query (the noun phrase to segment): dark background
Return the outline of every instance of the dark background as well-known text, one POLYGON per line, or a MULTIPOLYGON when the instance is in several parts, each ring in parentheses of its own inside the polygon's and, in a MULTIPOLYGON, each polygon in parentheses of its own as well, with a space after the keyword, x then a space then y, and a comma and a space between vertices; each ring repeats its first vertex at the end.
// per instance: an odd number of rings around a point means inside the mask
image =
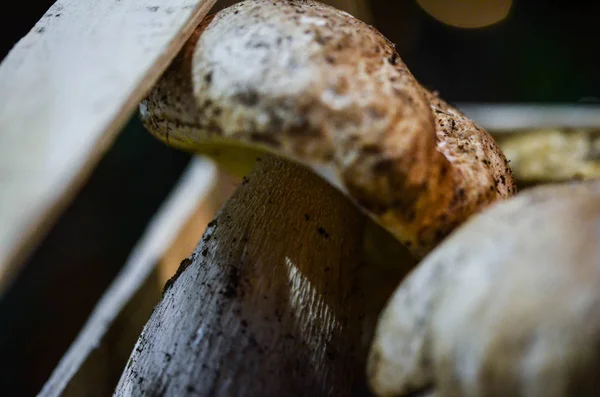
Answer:
MULTIPOLYGON (((440 90, 444 97, 451 101, 524 102, 573 102, 585 97, 599 97, 600 86, 598 54, 600 50, 600 1, 582 1, 514 0, 510 15, 498 24, 478 29, 463 29, 447 26, 432 18, 418 6, 416 0, 371 0, 375 26, 398 46, 399 53, 415 76, 426 86, 440 90)), ((53 2, 49 0, 29 0, 18 5, 13 1, 11 13, 4 11, 0 28, 0 56, 4 57, 15 42, 27 32, 53 2)))
POLYGON ((388 38, 397 43, 400 55, 418 80, 428 88, 439 90, 442 97, 452 102, 478 101, 495 102, 576 102, 585 97, 600 97, 600 64, 598 57, 600 50, 600 1, 569 1, 515 0, 507 18, 497 24, 477 29, 463 29, 450 27, 439 22, 428 15, 413 0, 372 0, 376 25, 388 38))
MULTIPOLYGON (((131 248, 189 160, 189 155, 168 148, 151 138, 134 117, 99 165, 89 181, 35 253, 31 256, 25 269, 7 294, 0 301, 0 395, 15 396, 35 395, 70 344, 104 290, 124 263, 131 248)), ((440 23, 421 9, 414 0, 372 0, 375 26, 397 45, 400 54, 415 76, 427 87, 439 91, 444 98, 452 102, 577 102, 586 97, 600 97, 600 63, 597 59, 600 48, 600 2, 515 0, 508 18, 499 23, 485 28, 473 29, 454 28, 440 23)), ((0 27, 0 57, 4 57, 19 38, 25 35, 53 2, 49 0, 30 0, 3 12, 0 27)))

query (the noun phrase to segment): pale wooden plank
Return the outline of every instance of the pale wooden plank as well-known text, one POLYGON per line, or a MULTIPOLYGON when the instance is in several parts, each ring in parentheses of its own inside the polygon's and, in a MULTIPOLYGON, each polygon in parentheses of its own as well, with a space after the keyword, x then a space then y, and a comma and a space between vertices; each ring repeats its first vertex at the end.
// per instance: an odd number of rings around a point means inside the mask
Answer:
POLYGON ((40 239, 77 190, 114 137, 134 111, 140 99, 155 82, 204 16, 217 0, 58 0, 28 34, 22 38, 0 65, 0 294, 8 284, 25 257, 40 239))
MULTIPOLYGON (((148 306, 150 309, 159 301, 161 284, 158 279, 157 266, 175 243, 190 231, 185 229, 199 207, 204 206, 213 196, 220 197, 216 168, 213 163, 197 157, 192 163, 175 188, 151 222, 148 228, 132 252, 122 271, 105 293, 79 335, 64 356, 39 395, 45 397, 91 395, 107 395, 106 390, 116 385, 117 378, 111 386, 111 372, 121 373, 124 368, 114 368, 114 355, 126 360, 147 318, 140 318, 140 311, 149 315, 148 306), (106 340, 110 332, 117 332, 112 341, 106 340)), ((183 258, 177 258, 178 263, 183 258)), ((196 240, 201 236, 195 236, 196 240)))
POLYGON ((208 224, 214 217, 220 208, 232 195, 237 188, 242 182, 242 178, 234 177, 219 168, 217 173, 218 183, 218 189, 212 194, 210 199, 206 199, 201 202, 195 212, 181 230, 177 239, 164 254, 158 266, 158 281, 163 286, 177 271, 182 260, 190 256, 196 247, 204 232, 208 224))
POLYGON ((494 133, 505 133, 544 128, 593 128, 600 129, 600 104, 544 104, 540 103, 526 104, 492 104, 460 103, 455 106, 475 121, 482 127, 494 133))

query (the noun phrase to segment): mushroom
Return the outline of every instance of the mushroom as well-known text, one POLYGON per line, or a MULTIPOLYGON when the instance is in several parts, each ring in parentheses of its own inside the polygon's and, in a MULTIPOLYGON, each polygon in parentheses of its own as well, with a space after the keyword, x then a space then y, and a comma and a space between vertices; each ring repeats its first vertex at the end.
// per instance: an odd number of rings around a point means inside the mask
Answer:
MULTIPOLYGON (((360 275, 364 273, 360 252, 365 219, 354 205, 327 183, 303 167, 276 157, 264 156, 209 225, 194 253, 184 261, 177 273, 166 285, 163 297, 143 330, 115 392, 115 396, 159 395, 164 396, 261 396, 348 395, 360 387, 368 345, 362 336, 367 307, 360 275)), ((390 282, 379 287, 386 291, 386 296, 379 300, 378 312, 395 286, 390 282)))
POLYGON ((253 169, 233 198, 227 202, 191 257, 184 261, 141 335, 115 395, 159 394, 164 395, 231 395, 243 390, 245 395, 350 395, 361 377, 377 316, 401 277, 416 264, 403 245, 416 255, 424 255, 470 215, 515 193, 514 181, 504 155, 489 135, 414 79, 389 41, 371 27, 343 12, 313 1, 242 1, 205 19, 181 53, 140 106, 142 120, 151 133, 173 147, 208 154, 239 175, 253 169))
POLYGON ((273 153, 309 167, 342 191, 368 215, 417 255, 424 255, 467 218, 497 200, 505 199, 516 193, 515 183, 506 159, 492 137, 461 113, 421 86, 403 63, 391 43, 372 27, 337 9, 309 0, 277 2, 259 0, 241 2, 205 19, 177 59, 141 105, 142 119, 150 132, 170 145, 189 150, 214 154, 226 145, 237 144, 232 153, 244 161, 257 157, 249 149, 273 153))
POLYGON ((535 396, 556 397, 597 395, 597 379, 600 363, 600 281, 598 229, 600 218, 600 181, 587 181, 540 186, 526 190, 505 202, 495 204, 467 221, 433 251, 400 285, 382 312, 369 356, 368 373, 372 389, 380 396, 434 395, 439 396, 535 396))

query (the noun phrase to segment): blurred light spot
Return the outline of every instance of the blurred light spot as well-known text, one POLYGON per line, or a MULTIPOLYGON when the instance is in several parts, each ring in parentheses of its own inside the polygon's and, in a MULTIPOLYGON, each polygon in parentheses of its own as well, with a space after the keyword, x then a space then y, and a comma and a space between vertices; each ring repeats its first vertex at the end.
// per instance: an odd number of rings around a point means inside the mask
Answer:
POLYGON ((596 103, 600 102, 600 99, 596 98, 598 97, 587 96, 580 99, 579 102, 586 103, 596 103))
POLYGON ((512 0, 417 0, 418 4, 429 14, 436 19, 441 22, 448 25, 461 28, 480 28, 494 24, 506 18, 510 11, 512 4, 512 0))

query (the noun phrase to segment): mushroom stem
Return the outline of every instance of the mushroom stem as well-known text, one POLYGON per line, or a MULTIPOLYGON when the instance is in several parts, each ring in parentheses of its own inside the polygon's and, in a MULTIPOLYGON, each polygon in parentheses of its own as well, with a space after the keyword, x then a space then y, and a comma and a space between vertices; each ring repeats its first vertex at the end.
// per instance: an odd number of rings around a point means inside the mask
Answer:
POLYGON ((251 173, 210 224, 192 256, 184 261, 177 273, 166 286, 163 298, 141 334, 117 388, 115 396, 143 395, 182 396, 191 395, 222 396, 241 395, 252 396, 287 395, 349 395, 357 379, 363 378, 364 364, 369 341, 368 334, 364 334, 368 300, 359 284, 361 253, 365 220, 357 208, 338 191, 309 170, 297 164, 266 155, 260 159, 251 173))

